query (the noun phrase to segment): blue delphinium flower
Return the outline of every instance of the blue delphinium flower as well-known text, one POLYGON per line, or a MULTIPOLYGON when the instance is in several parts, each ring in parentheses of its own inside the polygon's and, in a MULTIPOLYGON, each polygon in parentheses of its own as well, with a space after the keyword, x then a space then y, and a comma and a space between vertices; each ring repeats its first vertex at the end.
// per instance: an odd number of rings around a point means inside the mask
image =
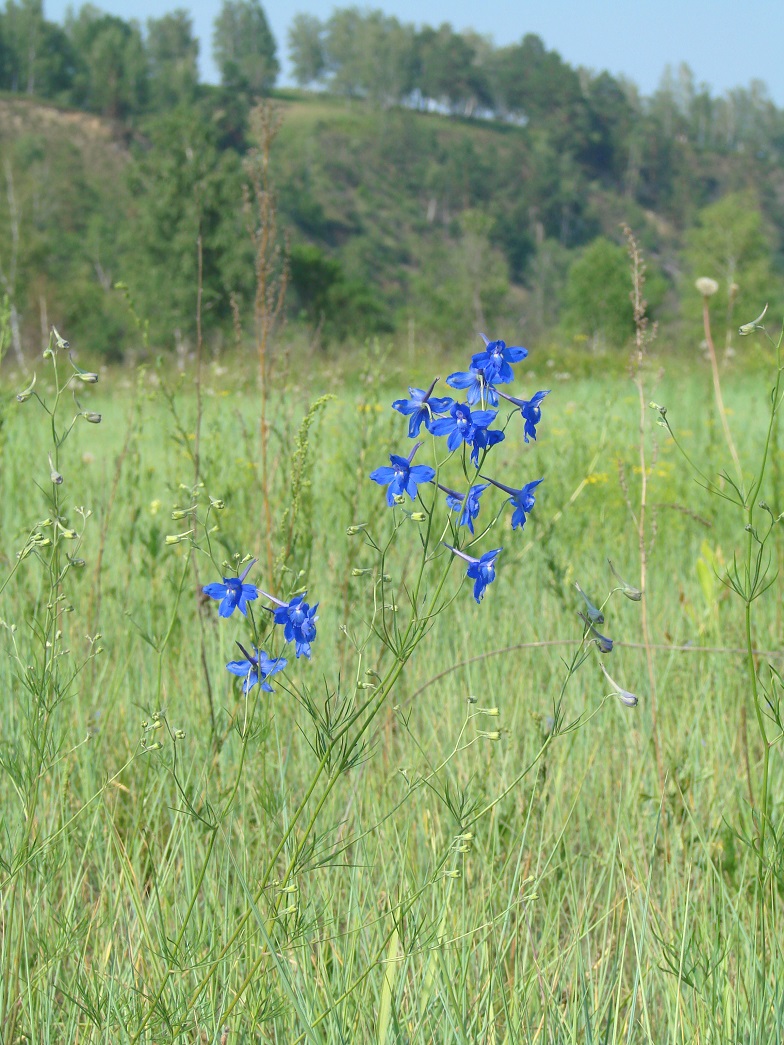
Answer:
POLYGON ((381 485, 388 485, 387 494, 387 502, 389 506, 394 505, 396 497, 407 493, 412 500, 416 500, 417 492, 417 486, 431 481, 435 475, 435 471, 431 466, 423 465, 411 466, 411 462, 415 453, 422 444, 418 441, 407 458, 397 455, 390 455, 391 466, 383 466, 376 469, 370 474, 370 478, 381 485))
POLYGON ((503 431, 496 429, 492 430, 484 426, 477 425, 474 437, 471 455, 471 460, 476 467, 479 468, 479 454, 480 450, 488 450, 493 446, 505 439, 505 435, 503 431))
POLYGON ((247 694, 253 686, 260 683, 262 691, 273 692, 271 684, 267 681, 268 677, 284 669, 287 663, 286 659, 280 658, 272 659, 260 648, 254 647, 255 655, 251 655, 241 644, 237 643, 240 649, 245 655, 245 660, 230 661, 225 667, 233 674, 244 678, 243 692, 247 694))
POLYGON ((512 528, 515 529, 519 526, 522 530, 526 521, 526 515, 531 512, 535 502, 533 491, 544 479, 541 479, 529 482, 521 488, 514 488, 488 477, 489 481, 498 488, 510 494, 510 503, 515 509, 512 516, 512 528))
POLYGON ((499 390, 498 394, 511 403, 518 407, 524 421, 524 439, 527 444, 530 438, 536 441, 536 426, 541 419, 541 411, 540 404, 550 390, 542 390, 535 393, 533 397, 529 400, 520 399, 509 395, 499 390))
POLYGON ((453 388, 466 391, 466 401, 472 406, 479 402, 486 402, 489 406, 498 407, 498 393, 491 383, 486 379, 483 369, 471 366, 468 371, 456 372, 447 377, 446 383, 453 388))
POLYGON ((507 346, 503 340, 491 341, 482 333, 481 336, 487 346, 484 352, 474 354, 472 358, 472 367, 483 370, 485 380, 491 384, 509 383, 515 378, 510 364, 522 361, 528 354, 527 349, 514 346, 507 346))
POLYGON ((437 419, 429 423, 428 427, 430 432, 436 436, 447 436, 447 446, 450 451, 455 451, 462 441, 470 445, 473 444, 477 431, 488 427, 496 417, 498 411, 483 410, 471 411, 470 407, 466 404, 455 403, 450 410, 450 416, 437 419))
POLYGON ((246 576, 257 560, 253 559, 248 565, 240 576, 236 578, 224 578, 222 583, 214 582, 203 587, 203 592, 211 598, 221 600, 218 614, 222 617, 230 617, 235 608, 239 608, 240 612, 247 616, 247 603, 258 598, 258 589, 253 585, 244 583, 246 576))
POLYGON ((438 379, 435 379, 427 391, 409 386, 410 399, 399 399, 392 403, 392 407, 405 416, 410 416, 408 436, 414 438, 419 434, 422 423, 432 420, 435 415, 444 413, 450 409, 455 401, 449 397, 433 397, 432 393, 438 379))
POLYGON ((304 600, 304 595, 293 598, 288 604, 281 603, 274 613, 275 623, 284 625, 284 637, 287 642, 294 641, 296 646, 296 657, 303 655, 310 659, 311 653, 310 643, 315 639, 316 633, 315 622, 318 618, 316 613, 319 603, 314 604, 311 608, 304 600))
POLYGON ((460 526, 468 526, 470 533, 474 534, 473 520, 477 517, 480 509, 480 498, 482 494, 488 487, 489 483, 472 486, 466 495, 461 494, 439 483, 437 487, 447 494, 446 503, 451 510, 461 512, 458 524, 460 526))
POLYGON ((476 601, 480 602, 488 585, 495 580, 495 559, 502 549, 498 548, 485 553, 481 558, 477 559, 449 545, 445 546, 469 563, 466 576, 475 581, 473 593, 476 601))

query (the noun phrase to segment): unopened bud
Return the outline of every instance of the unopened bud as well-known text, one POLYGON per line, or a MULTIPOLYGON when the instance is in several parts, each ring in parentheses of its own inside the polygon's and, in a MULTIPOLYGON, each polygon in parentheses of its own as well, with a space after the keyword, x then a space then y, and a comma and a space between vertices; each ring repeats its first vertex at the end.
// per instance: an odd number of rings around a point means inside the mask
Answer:
POLYGON ((478 730, 477 735, 481 738, 487 739, 492 741, 496 741, 500 740, 501 734, 499 730, 491 731, 486 731, 478 730))
POLYGON ((427 516, 425 512, 417 511, 410 513, 410 517, 414 522, 421 523, 427 521, 427 516))
POLYGON ((84 371, 77 371, 73 376, 80 381, 84 383, 97 383, 99 379, 99 375, 97 373, 84 371))
POLYGON ((102 420, 102 414, 90 411, 86 411, 81 414, 89 423, 96 424, 100 424, 102 420))
POLYGON ((53 325, 52 330, 58 348, 62 349, 66 349, 70 348, 70 343, 62 337, 53 325))
POLYGON ((187 517, 192 512, 196 510, 196 506, 195 505, 187 509, 176 508, 172 510, 171 515, 172 520, 177 521, 187 517))
POLYGON ((373 573, 373 570, 369 568, 352 568, 352 576, 355 577, 370 575, 373 573))
POLYGON ((364 690, 372 689, 376 688, 375 683, 366 681, 362 681, 357 684, 357 688, 364 690))
POLYGON ((75 568, 80 568, 85 567, 86 563, 84 559, 79 557, 72 557, 68 556, 68 561, 71 566, 75 568))
POLYGON ((34 372, 32 381, 28 387, 21 392, 17 394, 16 399, 21 403, 25 402, 32 396, 34 387, 36 382, 36 376, 34 372))
POLYGON ((349 525, 346 530, 346 536, 354 536, 359 533, 363 531, 367 528, 367 523, 357 524, 349 525))
POLYGON ((225 504, 222 499, 214 498, 211 496, 209 497, 211 509, 212 508, 217 511, 221 511, 225 508, 225 504))
POLYGON ((477 713, 483 714, 492 717, 498 717, 500 712, 498 707, 491 707, 487 708, 477 708, 477 713))
POLYGON ((179 534, 169 535, 165 536, 165 544, 170 546, 178 544, 187 539, 194 533, 193 529, 189 529, 189 530, 179 534))
POLYGON ((185 738, 186 734, 183 729, 178 729, 174 731, 174 740, 181 740, 185 738))
POLYGON ((51 453, 48 456, 50 468, 50 479, 53 484, 58 485, 63 484, 63 477, 56 469, 53 463, 51 453))

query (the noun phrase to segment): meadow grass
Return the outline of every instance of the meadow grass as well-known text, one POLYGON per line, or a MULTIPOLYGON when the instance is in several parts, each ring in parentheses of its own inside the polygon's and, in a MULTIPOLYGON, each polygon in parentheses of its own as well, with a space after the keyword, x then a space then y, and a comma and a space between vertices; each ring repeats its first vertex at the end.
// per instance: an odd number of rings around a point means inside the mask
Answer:
MULTIPOLYGON (((261 878, 313 776, 315 724, 285 685, 246 700, 225 667, 237 629, 200 604, 200 586, 218 578, 206 558, 191 562, 188 542, 167 546, 166 536, 189 528, 169 514, 188 505, 194 473, 189 449, 196 410, 190 374, 166 398, 153 371, 124 392, 111 377, 88 391, 104 423, 76 427, 60 462, 65 506, 90 506, 80 570, 70 571, 57 649, 74 680, 50 701, 43 745, 41 712, 28 685, 50 590, 33 554, 12 570, 32 528, 45 517, 50 437, 34 402, 4 406, 0 487, 0 685, 6 696, 0 745, 3 1040, 45 1042, 558 1042, 779 1042, 784 1039, 784 959, 778 939, 780 857, 776 855, 762 930, 755 901, 757 869, 741 730, 743 707, 751 715, 742 608, 717 578, 745 536, 726 504, 698 486, 662 428, 649 432, 650 502, 656 506, 648 588, 665 784, 661 793, 653 749, 638 605, 613 598, 602 629, 618 643, 607 664, 612 676, 641 699, 635 710, 618 703, 593 660, 567 681, 563 701, 565 721, 588 720, 553 738, 551 717, 582 631, 575 580, 599 602, 613 585, 607 558, 634 584, 637 539, 625 499, 637 496, 637 393, 616 373, 554 382, 537 444, 506 440, 498 458, 511 477, 546 479, 521 539, 503 528, 504 569, 480 606, 467 585, 418 647, 376 718, 357 762, 326 795, 311 836, 292 831, 266 884, 261 878)), ((349 385, 295 377, 275 402, 270 440, 275 526, 264 533, 256 458, 257 402, 231 371, 205 378, 200 474, 207 493, 226 502, 213 537, 218 559, 252 553, 263 588, 267 540, 278 550, 286 529, 293 441, 309 402, 323 391, 335 394, 310 429, 291 588, 304 581, 321 614, 312 662, 295 662, 315 699, 355 684, 366 667, 384 673, 383 649, 359 659, 353 641, 372 609, 369 551, 351 524, 387 525, 383 494, 367 475, 405 442, 404 424, 387 406, 404 389, 358 379, 349 385)), ((653 393, 693 458, 716 476, 725 459, 707 371, 662 376, 653 393)), ((741 460, 756 461, 765 430, 770 373, 736 369, 724 388, 741 460)), ((781 587, 755 606, 758 670, 781 665, 781 587)), ((389 572, 406 577, 418 537, 413 521, 389 572)), ((770 766, 771 824, 781 808, 782 769, 777 747, 770 766)), ((781 452, 776 446, 765 497, 781 511, 781 452)), ((762 747, 751 732, 749 772, 756 784, 762 747)))

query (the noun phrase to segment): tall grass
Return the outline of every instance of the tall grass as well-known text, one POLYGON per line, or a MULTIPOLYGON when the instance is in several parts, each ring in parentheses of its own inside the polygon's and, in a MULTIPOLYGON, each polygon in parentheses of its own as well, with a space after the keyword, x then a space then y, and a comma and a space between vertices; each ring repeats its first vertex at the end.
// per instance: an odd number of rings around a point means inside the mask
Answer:
MULTIPOLYGON (((782 1041, 784 960, 778 932, 780 860, 774 849, 764 968, 755 914, 758 865, 753 846, 741 837, 750 814, 739 722, 739 694, 747 689, 744 625, 718 578, 739 541, 734 518, 694 480, 663 431, 648 461, 648 501, 657 532, 645 594, 658 691, 658 729, 665 783, 662 793, 645 707, 648 671, 638 608, 621 600, 604 609, 616 644, 611 674, 641 698, 636 712, 619 706, 592 661, 571 680, 564 697, 565 717, 592 716, 584 727, 551 739, 553 707, 581 633, 574 582, 595 595, 614 586, 606 560, 632 579, 638 546, 618 474, 635 483, 638 400, 633 384, 613 376, 560 381, 547 403, 535 468, 547 477, 534 512, 481 607, 463 590, 451 617, 438 619, 375 721, 361 760, 331 789, 302 853, 292 832, 264 889, 260 877, 311 780, 313 721, 282 687, 249 707, 226 671, 226 634, 208 613, 199 652, 200 585, 216 578, 201 564, 194 578, 187 543, 166 545, 166 537, 189 526, 168 516, 194 495, 224 501, 213 538, 222 557, 261 548, 256 402, 231 375, 202 376, 200 493, 192 489, 195 402, 186 379, 162 395, 159 375, 148 370, 124 393, 105 381, 89 391, 104 424, 76 426, 60 463, 64 512, 84 504, 94 511, 80 553, 86 566, 70 574, 57 649, 78 674, 52 710, 51 740, 30 776, 39 712, 25 697, 25 671, 44 644, 37 626, 52 596, 32 555, 13 568, 32 528, 47 517, 50 437, 30 402, 5 409, 0 477, 0 682, 5 698, 0 750, 3 1025, 7 1040, 45 1042, 578 1042, 782 1041), (31 780, 38 791, 34 810, 25 797, 31 780)), ((345 530, 387 510, 367 473, 386 458, 394 423, 387 404, 403 391, 371 382, 344 388, 290 386, 269 409, 270 513, 279 522, 290 505, 291 449, 309 404, 321 392, 339 393, 309 428, 298 564, 320 606, 318 653, 299 669, 316 694, 354 670, 353 638, 372 605, 366 548, 345 530)), ((689 378, 661 379, 655 394, 681 420, 678 435, 691 457, 718 473, 710 375, 696 365, 689 378)), ((754 460, 765 439, 768 376, 737 368, 724 394, 740 460, 754 460)), ((781 666, 779 594, 756 606, 756 661, 781 666)), ((783 770, 775 748, 768 765, 769 829, 776 839, 783 770)), ((515 468, 521 448, 510 440, 496 450, 502 464, 515 468)), ((749 757, 755 773, 764 751, 751 737, 749 757)), ((780 510, 781 491, 772 485, 765 499, 780 510)), ((392 564, 406 569, 405 549, 392 564)))

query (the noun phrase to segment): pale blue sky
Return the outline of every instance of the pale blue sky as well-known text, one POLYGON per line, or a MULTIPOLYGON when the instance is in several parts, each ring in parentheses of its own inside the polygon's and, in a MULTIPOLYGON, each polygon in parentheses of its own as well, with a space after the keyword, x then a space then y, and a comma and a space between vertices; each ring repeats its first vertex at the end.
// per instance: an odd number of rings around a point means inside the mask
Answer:
MULTIPOLYGON (((359 7, 377 7, 403 21, 436 26, 447 20, 457 29, 470 28, 491 36, 497 45, 514 42, 530 31, 541 36, 547 47, 556 49, 571 64, 628 76, 647 95, 655 89, 665 66, 688 62, 698 83, 705 81, 718 95, 735 86, 746 86, 753 79, 764 80, 776 105, 784 108, 784 0, 667 0, 508 0, 491 0, 486 4, 457 0, 384 0, 359 7)), ((189 11, 201 43, 202 78, 215 83, 217 75, 211 56, 212 24, 222 0, 92 0, 97 7, 128 19, 135 18, 141 21, 181 6, 189 11)), ((351 5, 324 0, 262 0, 277 42, 285 80, 288 24, 296 13, 307 12, 326 20, 335 7, 351 5)), ((70 0, 44 0, 46 17, 61 22, 70 0)))

